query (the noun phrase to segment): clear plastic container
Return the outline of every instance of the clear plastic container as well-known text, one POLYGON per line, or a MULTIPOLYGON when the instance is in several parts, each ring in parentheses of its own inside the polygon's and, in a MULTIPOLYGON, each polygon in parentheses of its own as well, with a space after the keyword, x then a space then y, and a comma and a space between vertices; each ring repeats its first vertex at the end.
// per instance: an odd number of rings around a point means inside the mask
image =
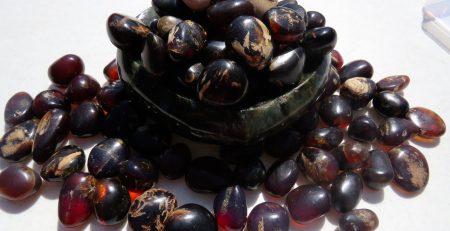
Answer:
POLYGON ((446 52, 450 52, 450 0, 428 0, 423 8, 423 20, 422 27, 425 32, 442 47, 448 51, 446 52))

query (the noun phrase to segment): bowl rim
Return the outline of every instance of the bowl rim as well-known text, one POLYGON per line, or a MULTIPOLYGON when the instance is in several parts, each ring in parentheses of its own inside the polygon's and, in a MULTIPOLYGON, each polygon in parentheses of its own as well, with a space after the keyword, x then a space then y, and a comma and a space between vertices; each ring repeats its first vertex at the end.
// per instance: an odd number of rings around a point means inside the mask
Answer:
POLYGON ((149 73, 144 70, 141 63, 140 57, 117 49, 117 62, 120 76, 139 101, 143 101, 150 113, 161 118, 180 135, 203 142, 225 144, 246 144, 258 142, 273 132, 287 126, 300 117, 309 106, 316 101, 324 89, 331 63, 331 58, 329 54, 324 57, 317 69, 309 73, 302 73, 300 85, 271 100, 266 100, 245 108, 239 109, 214 107, 203 104, 196 99, 191 99, 172 91, 151 78, 149 73))

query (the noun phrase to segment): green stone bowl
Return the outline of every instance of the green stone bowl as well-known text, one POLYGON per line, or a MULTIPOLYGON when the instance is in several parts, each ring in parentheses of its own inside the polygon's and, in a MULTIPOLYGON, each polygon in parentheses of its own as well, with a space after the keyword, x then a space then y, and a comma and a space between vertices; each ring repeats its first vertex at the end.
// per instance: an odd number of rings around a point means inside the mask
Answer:
POLYGON ((309 73, 302 74, 299 85, 287 92, 275 98, 257 103, 253 105, 237 108, 228 108, 212 107, 204 104, 195 99, 187 97, 177 93, 150 77, 150 74, 145 71, 139 56, 134 56, 118 49, 117 58, 120 77, 127 85, 135 102, 145 109, 149 116, 157 118, 168 126, 176 133, 184 137, 201 142, 232 145, 246 145, 262 141, 266 137, 276 133, 294 122, 314 103, 323 91, 327 80, 330 67, 331 59, 329 55, 323 59, 317 69, 309 73))

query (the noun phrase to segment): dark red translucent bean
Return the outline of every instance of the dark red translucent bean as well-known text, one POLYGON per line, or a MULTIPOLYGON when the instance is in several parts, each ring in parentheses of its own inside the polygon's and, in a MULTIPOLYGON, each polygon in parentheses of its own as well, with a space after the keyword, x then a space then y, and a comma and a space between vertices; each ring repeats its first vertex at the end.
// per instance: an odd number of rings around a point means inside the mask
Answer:
POLYGON ((96 96, 99 90, 100 90, 100 86, 98 82, 93 78, 90 76, 83 74, 81 74, 72 79, 68 86, 65 93, 67 97, 72 103, 76 103, 81 102, 85 100, 91 99, 96 96))
POLYGON ((330 191, 331 196, 332 200, 332 205, 335 210, 339 212, 344 213, 349 211, 356 207, 360 200, 362 195, 363 186, 363 182, 360 176, 352 171, 347 171, 340 174, 333 182, 330 191))
POLYGON ((286 202, 287 207, 292 218, 295 222, 300 223, 306 223, 312 221, 321 217, 330 210, 331 197, 327 190, 321 186, 317 185, 309 184, 311 185, 304 185, 300 186, 293 190, 287 195, 286 202))
POLYGON ((64 110, 68 110, 70 106, 70 105, 65 95, 59 91, 55 90, 46 90, 44 91, 39 93, 34 99, 32 109, 33 107, 33 112, 37 117, 41 117, 48 111, 52 109, 56 108, 64 110))
POLYGON ((110 82, 111 82, 115 81, 119 79, 118 67, 117 64, 116 59, 114 59, 106 65, 103 70, 103 73, 106 79, 110 82))
POLYGON ((326 151, 316 148, 311 147, 307 147, 302 150, 300 155, 298 156, 296 161, 305 175, 314 182, 318 184, 329 184, 338 176, 339 172, 339 163, 333 155, 326 151))
POLYGON ((82 60, 79 56, 72 54, 67 55, 63 56, 57 60, 49 67, 48 71, 48 75, 51 81, 56 84, 63 86, 68 85, 71 80, 76 76, 84 72, 84 64, 82 60))
POLYGON ((248 217, 247 223, 247 227, 248 231, 271 231, 275 230, 280 231, 289 231, 289 217, 288 213, 285 208, 276 203, 272 202, 264 202, 257 205, 253 208, 248 217))
POLYGON ((272 164, 267 173, 267 177, 265 183, 265 188, 267 192, 273 196, 277 197, 281 197, 287 194, 294 185, 297 180, 299 176, 300 171, 295 161, 291 159, 287 159, 285 160, 281 159, 272 164))
POLYGON ((24 165, 20 164, 15 164, 7 167, 0 172, 0 197, 4 198, 8 200, 21 200, 31 196, 37 192, 42 184, 40 176, 30 168, 24 165))
POLYGON ((444 120, 436 113, 429 109, 422 107, 409 108, 410 109, 406 115, 406 118, 416 125, 419 129, 418 135, 427 138, 437 138, 443 135, 446 130, 446 126, 444 120))
POLYGON ((232 186, 224 189, 219 192, 215 197, 213 206, 216 219, 218 225, 220 230, 243 230, 246 224, 247 216, 247 208, 245 194, 243 190, 240 186, 232 186))

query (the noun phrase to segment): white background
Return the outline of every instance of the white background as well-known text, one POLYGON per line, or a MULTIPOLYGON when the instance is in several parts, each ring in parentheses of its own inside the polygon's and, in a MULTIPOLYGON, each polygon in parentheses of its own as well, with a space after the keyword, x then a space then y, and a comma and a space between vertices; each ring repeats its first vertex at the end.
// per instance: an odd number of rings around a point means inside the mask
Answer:
MULTIPOLYGON (((104 82, 102 69, 115 56, 115 49, 108 40, 105 27, 106 18, 113 12, 135 15, 150 5, 150 0, 136 0, 132 1, 120 0, 42 0, 38 1, 14 0, 2 0, 0 11, 0 128, 4 128, 3 109, 10 96, 19 91, 27 91, 33 96, 45 89, 50 85, 47 75, 47 68, 54 60, 67 53, 76 53, 84 59, 87 73, 104 82)), ((308 0, 301 3, 308 10, 318 10, 327 17, 327 25, 334 27, 339 35, 337 48, 343 55, 346 61, 363 58, 369 60, 375 68, 374 80, 378 80, 384 76, 396 74, 408 74, 411 78, 411 83, 405 92, 405 96, 409 101, 411 106, 425 106, 436 111, 448 122, 450 118, 449 92, 450 88, 450 56, 421 31, 422 11, 423 1, 413 0, 380 1, 376 0, 308 0)), ((450 226, 449 210, 450 206, 449 166, 450 162, 450 143, 447 134, 438 141, 430 145, 414 143, 427 157, 430 168, 430 181, 424 192, 413 197, 404 195, 388 187, 382 192, 365 192, 358 207, 371 209, 377 213, 380 220, 379 230, 448 230, 450 226)), ((60 184, 44 183, 39 195, 20 202, 10 202, 0 198, 0 230, 64 230, 57 218, 57 206, 60 184)), ((197 202, 211 209, 214 196, 194 193, 187 189, 183 180, 172 181, 163 180, 157 185, 170 189, 177 197, 180 205, 190 202, 197 202)), ((325 218, 306 226, 291 225, 291 230, 336 230, 336 214, 329 214, 325 218)), ((100 226, 92 216, 90 222, 77 229, 90 230, 107 230, 128 229, 125 224, 107 228, 100 226)), ((247 192, 249 210, 257 203, 266 199, 271 200, 259 192, 247 192)), ((218 149, 214 146, 203 146, 194 150, 196 156, 214 153, 218 149)), ((94 142, 80 140, 76 142, 87 148, 94 142)), ((4 161, 0 161, 0 170, 8 165, 4 161)), ((29 166, 39 169, 30 162, 29 166)))

